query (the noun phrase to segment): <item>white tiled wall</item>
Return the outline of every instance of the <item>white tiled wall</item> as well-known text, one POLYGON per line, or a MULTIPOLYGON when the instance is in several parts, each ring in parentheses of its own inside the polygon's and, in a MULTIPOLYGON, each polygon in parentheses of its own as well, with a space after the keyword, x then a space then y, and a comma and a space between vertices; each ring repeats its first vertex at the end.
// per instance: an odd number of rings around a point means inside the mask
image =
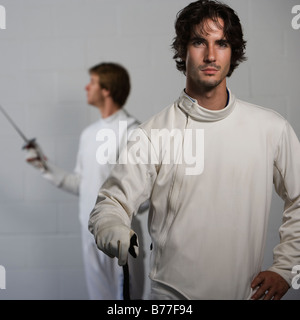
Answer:
MULTIPOLYGON (((191 1, 183 0, 0 0, 0 4, 6 8, 7 20, 7 30, 0 30, 0 102, 29 137, 36 137, 48 157, 66 170, 74 169, 79 134, 82 129, 98 117, 98 112, 86 104, 84 87, 88 80, 88 68, 102 61, 113 61, 122 63, 131 73, 132 89, 126 108, 142 122, 177 98, 184 86, 185 78, 176 69, 170 47, 174 34, 174 24, 176 13, 191 1)), ((77 198, 55 188, 40 177, 39 173, 25 163, 22 142, 4 118, 0 114, 0 140, 1 150, 0 183, 0 264, 6 268, 6 290, 0 290, 0 299, 87 299, 82 260, 77 198)), ((229 80, 230 89, 240 98, 276 110, 289 120, 300 138, 300 89, 299 85, 300 67, 300 30, 292 30, 292 6, 300 4, 300 0, 224 0, 239 13, 248 44, 247 52, 248 60, 237 69, 229 80)), ((272 262, 272 249, 279 239, 278 234, 282 211, 282 202, 274 195, 266 248, 265 268, 272 262)), ((300 290, 291 289, 284 299, 300 299, 300 290)), ((143 217, 144 226, 147 218, 143 217)))

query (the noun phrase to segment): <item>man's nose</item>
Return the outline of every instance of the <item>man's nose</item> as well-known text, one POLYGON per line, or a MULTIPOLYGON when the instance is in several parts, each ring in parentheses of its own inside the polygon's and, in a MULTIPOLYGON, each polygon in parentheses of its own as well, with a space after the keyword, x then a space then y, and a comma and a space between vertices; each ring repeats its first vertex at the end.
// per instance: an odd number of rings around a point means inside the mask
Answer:
POLYGON ((204 62, 214 62, 216 61, 215 54, 215 50, 213 46, 208 46, 206 50, 204 58, 204 62))

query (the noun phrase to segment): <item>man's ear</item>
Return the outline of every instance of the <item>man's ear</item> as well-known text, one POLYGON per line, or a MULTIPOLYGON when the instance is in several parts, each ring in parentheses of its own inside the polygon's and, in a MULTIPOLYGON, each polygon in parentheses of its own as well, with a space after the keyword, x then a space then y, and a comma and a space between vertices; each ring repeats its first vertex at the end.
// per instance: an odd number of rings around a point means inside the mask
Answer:
POLYGON ((103 95, 106 97, 109 97, 110 95, 110 91, 108 89, 104 88, 101 89, 103 95))

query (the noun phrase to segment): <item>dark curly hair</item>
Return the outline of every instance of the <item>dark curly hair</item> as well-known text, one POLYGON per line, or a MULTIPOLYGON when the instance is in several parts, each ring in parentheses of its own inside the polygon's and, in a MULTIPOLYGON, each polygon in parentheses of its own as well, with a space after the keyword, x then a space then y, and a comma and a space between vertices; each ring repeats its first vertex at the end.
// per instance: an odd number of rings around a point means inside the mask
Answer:
POLYGON ((230 69, 227 76, 230 77, 235 68, 242 62, 248 59, 245 56, 246 41, 244 41, 242 27, 239 18, 233 9, 232 10, 229 6, 218 1, 206 0, 200 0, 191 3, 180 11, 178 13, 176 17, 175 27, 176 35, 173 40, 172 47, 174 54, 173 58, 176 62, 177 69, 185 74, 186 72, 186 66, 185 59, 187 51, 187 47, 196 26, 199 25, 203 30, 205 26, 205 20, 210 19, 219 27, 218 19, 222 19, 224 22, 224 35, 230 46, 232 52, 230 69))

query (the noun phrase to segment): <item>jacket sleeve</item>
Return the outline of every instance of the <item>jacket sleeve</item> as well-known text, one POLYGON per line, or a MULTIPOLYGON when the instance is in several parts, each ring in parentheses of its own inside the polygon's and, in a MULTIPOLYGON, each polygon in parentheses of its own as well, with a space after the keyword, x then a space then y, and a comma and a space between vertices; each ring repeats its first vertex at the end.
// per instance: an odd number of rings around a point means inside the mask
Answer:
POLYGON ((118 223, 123 224, 130 227, 132 218, 138 211, 140 205, 150 199, 153 185, 157 174, 157 170, 150 141, 145 133, 142 129, 138 128, 133 133, 126 146, 120 155, 118 162, 112 170, 108 178, 100 188, 95 206, 90 215, 89 224, 89 231, 96 236, 99 224, 102 228, 106 225, 110 225, 118 223), (150 158, 152 153, 152 162, 150 158))
POLYGON ((293 267, 300 264, 300 145, 297 136, 288 122, 287 121, 278 145, 277 156, 274 165, 274 183, 275 189, 278 194, 284 201, 284 208, 282 224, 279 230, 280 242, 274 249, 274 261, 272 267, 268 270, 276 272, 279 274, 291 285, 292 279, 295 275, 291 272, 293 267))
POLYGON ((44 178, 58 188, 75 195, 78 196, 80 187, 82 167, 81 160, 82 140, 82 136, 81 134, 79 145, 74 172, 68 172, 49 161, 47 161, 47 170, 42 174, 44 178))
POLYGON ((43 175, 44 178, 57 187, 63 190, 73 194, 75 195, 79 195, 79 189, 81 178, 80 179, 80 174, 76 172, 72 173, 67 172, 48 161, 47 162, 47 171, 44 172, 43 175))

